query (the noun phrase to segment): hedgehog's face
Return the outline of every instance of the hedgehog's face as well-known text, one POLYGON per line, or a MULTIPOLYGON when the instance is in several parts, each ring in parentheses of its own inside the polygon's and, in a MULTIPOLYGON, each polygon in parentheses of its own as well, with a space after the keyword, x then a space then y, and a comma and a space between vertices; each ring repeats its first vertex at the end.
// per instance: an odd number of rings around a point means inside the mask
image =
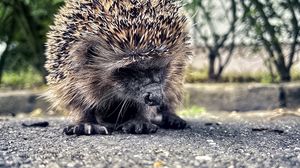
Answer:
POLYGON ((122 96, 123 97, 133 100, 140 103, 144 103, 150 106, 158 106, 163 102, 164 88, 167 71, 168 65, 165 61, 160 62, 155 62, 157 63, 149 62, 141 62, 132 64, 118 69, 114 71, 113 75, 116 80, 116 84, 121 92, 122 96))

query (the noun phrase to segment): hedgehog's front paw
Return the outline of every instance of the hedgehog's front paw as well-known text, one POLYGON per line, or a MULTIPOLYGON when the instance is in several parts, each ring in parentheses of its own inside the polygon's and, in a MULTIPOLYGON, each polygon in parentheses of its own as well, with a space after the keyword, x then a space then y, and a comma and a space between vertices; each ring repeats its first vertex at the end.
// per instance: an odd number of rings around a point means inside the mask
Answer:
POLYGON ((162 128, 169 129, 183 129, 189 127, 186 121, 182 119, 178 116, 174 114, 166 114, 168 115, 163 115, 163 117, 161 123, 158 125, 162 128))
POLYGON ((99 134, 104 135, 108 135, 112 133, 112 130, 111 130, 104 126, 98 124, 80 123, 81 124, 67 126, 63 131, 66 135, 94 135, 99 134))
POLYGON ((155 133, 157 131, 158 127, 150 122, 145 121, 131 120, 127 122, 122 124, 118 127, 118 130, 120 130, 124 132, 124 133, 139 134, 144 134, 155 133))

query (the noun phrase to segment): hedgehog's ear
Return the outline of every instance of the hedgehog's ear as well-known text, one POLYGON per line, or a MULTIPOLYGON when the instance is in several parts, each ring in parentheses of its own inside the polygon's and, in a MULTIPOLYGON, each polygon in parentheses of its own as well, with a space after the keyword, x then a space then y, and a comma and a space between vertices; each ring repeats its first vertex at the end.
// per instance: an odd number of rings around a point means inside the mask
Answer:
POLYGON ((84 66, 86 65, 91 66, 97 68, 107 68, 105 69, 115 68, 120 66, 124 64, 120 61, 120 57, 125 54, 123 54, 120 49, 119 51, 118 49, 111 46, 105 41, 103 39, 95 37, 91 37, 87 38, 82 39, 72 46, 70 54, 71 59, 73 60, 74 64, 79 64, 75 66, 84 66))
POLYGON ((70 52, 69 57, 71 61, 70 65, 75 71, 79 71, 83 69, 85 69, 86 65, 91 65, 94 61, 94 59, 91 54, 93 54, 93 48, 91 44, 85 41, 80 41, 75 44, 70 48, 70 52))
POLYGON ((95 44, 91 44, 87 46, 86 51, 86 58, 88 59, 92 59, 92 58, 97 56, 98 54, 97 53, 97 49, 95 44))

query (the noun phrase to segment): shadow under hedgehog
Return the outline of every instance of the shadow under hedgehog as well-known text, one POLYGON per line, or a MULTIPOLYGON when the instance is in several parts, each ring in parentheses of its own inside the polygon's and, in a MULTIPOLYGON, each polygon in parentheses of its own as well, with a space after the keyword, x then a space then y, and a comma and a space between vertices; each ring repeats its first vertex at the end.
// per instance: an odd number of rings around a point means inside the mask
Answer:
POLYGON ((47 81, 49 88, 47 97, 52 103, 53 107, 69 111, 75 122, 63 130, 68 135, 79 135, 110 134, 114 131, 121 131, 125 133, 142 134, 153 133, 157 131, 158 127, 170 129, 182 129, 187 127, 187 123, 175 114, 176 106, 181 102, 184 76, 184 71, 188 60, 191 55, 188 42, 189 38, 186 28, 186 18, 182 13, 180 3, 170 0, 67 0, 56 16, 54 24, 47 36, 47 60, 45 66, 48 72, 47 81), (159 120, 153 120, 157 115, 161 116, 159 120))

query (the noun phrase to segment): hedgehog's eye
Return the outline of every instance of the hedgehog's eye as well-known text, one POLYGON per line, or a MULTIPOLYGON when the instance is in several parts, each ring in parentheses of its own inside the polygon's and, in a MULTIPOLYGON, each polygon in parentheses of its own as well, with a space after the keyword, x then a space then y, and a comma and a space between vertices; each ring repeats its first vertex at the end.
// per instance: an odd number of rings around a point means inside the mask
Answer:
POLYGON ((153 75, 153 79, 155 82, 162 81, 164 78, 166 74, 166 70, 164 66, 163 68, 156 68, 152 70, 153 75))
POLYGON ((131 74, 135 72, 135 70, 134 69, 126 68, 120 68, 117 70, 119 74, 131 74))
POLYGON ((119 71, 130 74, 136 74, 142 72, 140 70, 133 68, 120 68, 119 71))
POLYGON ((127 77, 131 77, 138 76, 141 72, 136 69, 130 68, 120 68, 116 70, 115 69, 114 76, 121 78, 127 77))

